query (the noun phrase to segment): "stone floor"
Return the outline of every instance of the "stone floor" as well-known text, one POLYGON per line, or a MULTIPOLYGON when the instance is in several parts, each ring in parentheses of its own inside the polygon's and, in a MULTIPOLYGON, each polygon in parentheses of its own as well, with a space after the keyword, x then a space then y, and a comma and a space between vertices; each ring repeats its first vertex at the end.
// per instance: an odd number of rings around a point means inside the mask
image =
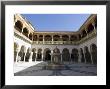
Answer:
POLYGON ((55 64, 48 62, 43 62, 39 63, 30 67, 27 68, 18 72, 14 73, 15 76, 96 76, 97 74, 97 66, 95 65, 90 64, 76 63, 70 63, 66 62, 61 64, 55 64))

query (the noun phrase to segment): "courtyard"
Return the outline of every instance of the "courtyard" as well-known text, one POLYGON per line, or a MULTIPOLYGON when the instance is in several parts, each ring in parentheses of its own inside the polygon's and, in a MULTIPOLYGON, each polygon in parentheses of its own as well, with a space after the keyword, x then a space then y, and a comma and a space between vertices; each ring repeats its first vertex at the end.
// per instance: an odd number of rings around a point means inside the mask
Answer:
POLYGON ((66 62, 59 64, 55 64, 50 62, 50 61, 45 62, 41 61, 43 62, 30 63, 28 67, 28 65, 27 63, 26 65, 27 67, 23 67, 26 66, 21 64, 23 63, 19 63, 19 66, 15 65, 14 66, 15 69, 17 69, 20 71, 15 71, 14 75, 17 76, 97 76, 97 66, 93 64, 77 63, 70 62, 66 62), (20 70, 18 69, 22 69, 20 70))

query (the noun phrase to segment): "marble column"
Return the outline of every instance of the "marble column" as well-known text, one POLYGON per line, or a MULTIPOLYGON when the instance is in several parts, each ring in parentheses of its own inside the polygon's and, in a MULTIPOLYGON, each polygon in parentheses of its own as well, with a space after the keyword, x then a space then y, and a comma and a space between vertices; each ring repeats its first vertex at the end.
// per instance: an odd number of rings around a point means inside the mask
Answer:
POLYGON ((95 23, 93 22, 92 24, 94 28, 94 32, 96 35, 96 32, 95 23))
POLYGON ((44 43, 44 34, 43 36, 43 45, 44 43))
POLYGON ((85 53, 86 53, 84 48, 82 48, 84 51, 83 50, 85 62, 86 63, 85 53))
POLYGON ((30 52, 29 62, 32 62, 32 58, 33 52, 30 52))
POLYGON ((17 52, 16 57, 15 63, 16 62, 20 61, 17 59, 19 59, 18 54, 20 50, 18 49, 15 51, 17 52))
POLYGON ((61 64, 63 62, 62 55, 61 53, 60 57, 61 55, 61 64))
POLYGON ((53 56, 53 49, 51 52, 51 62, 53 62, 53 58, 52 60, 53 56))
POLYGON ((85 28, 86 33, 87 35, 87 39, 88 37, 87 28, 85 28))
POLYGON ((44 55, 42 51, 42 56, 41 60, 43 61, 44 57, 44 55))
POLYGON ((52 45, 53 43, 53 34, 52 36, 52 45))
POLYGON ((90 48, 89 46, 89 51, 91 58, 91 64, 93 64, 93 60, 90 48))
POLYGON ((80 50, 79 48, 78 55, 79 55, 78 58, 78 63, 81 63, 81 55, 80 50))

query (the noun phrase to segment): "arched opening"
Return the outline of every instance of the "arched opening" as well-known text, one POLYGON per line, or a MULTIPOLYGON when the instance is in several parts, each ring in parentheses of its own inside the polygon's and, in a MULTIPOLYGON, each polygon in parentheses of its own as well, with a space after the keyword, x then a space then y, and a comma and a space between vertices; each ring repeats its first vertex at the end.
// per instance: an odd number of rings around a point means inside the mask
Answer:
POLYGON ((41 61, 42 57, 42 50, 43 49, 39 48, 37 54, 37 60, 40 61, 41 61))
POLYGON ((89 51, 87 46, 84 47, 85 55, 86 63, 92 63, 91 60, 91 55, 89 51))
POLYGON ((29 60, 31 53, 31 49, 29 48, 28 47, 25 58, 25 62, 29 62, 29 60))
POLYGON ((18 44, 14 42, 14 62, 16 62, 17 52, 17 50, 19 46, 18 44))
POLYGON ((46 48, 44 51, 45 61, 51 61, 51 53, 50 55, 51 51, 49 48, 46 48))
POLYGON ((34 35, 33 40, 33 41, 37 41, 37 35, 34 35))
POLYGON ((78 55, 79 57, 78 53, 78 49, 75 48, 73 49, 72 50, 71 58, 73 62, 78 62, 78 55))
POLYGON ((70 54, 68 49, 66 48, 64 48, 62 52, 62 57, 63 61, 70 61, 70 54))
POLYGON ((81 34, 78 34, 78 40, 81 40, 81 34))
POLYGON ((20 32, 22 32, 23 25, 21 21, 18 20, 15 24, 16 31, 17 30, 20 32))
POLYGON ((46 35, 45 37, 45 41, 52 41, 52 37, 50 35, 46 35))
POLYGON ((97 46, 94 44, 93 44, 89 47, 91 47, 91 53, 92 59, 94 64, 97 64, 97 46))
POLYGON ((60 53, 60 51, 57 47, 56 45, 56 47, 53 51, 54 56, 53 54, 52 59, 52 61, 55 63, 60 63, 61 61, 61 55, 59 55, 60 53))
POLYGON ((69 41, 69 36, 67 35, 63 35, 62 38, 63 41, 69 41))
POLYGON ((71 35, 70 41, 76 41, 77 40, 77 36, 73 35, 71 35))
POLYGON ((32 40, 32 33, 29 34, 29 39, 32 40))
POLYGON ((43 41, 43 35, 39 35, 39 41, 43 41))
POLYGON ((88 28, 87 33, 91 33, 94 29, 93 25, 91 24, 89 24, 88 28))
POLYGON ((81 47, 80 49, 81 61, 83 64, 85 62, 83 50, 81 47))
POLYGON ((53 37, 53 41, 60 41, 60 36, 58 35, 54 35, 53 37))
POLYGON ((28 30, 25 26, 25 28, 23 28, 23 33, 27 38, 28 36, 28 30))
POLYGON ((26 47, 23 45, 22 44, 19 54, 18 52, 18 56, 22 57, 21 58, 20 62, 21 61, 24 61, 25 53, 26 47))
POLYGON ((86 37, 87 35, 86 31, 84 29, 82 32, 82 38, 86 37))
POLYGON ((32 50, 33 54, 32 57, 32 61, 35 61, 36 59, 36 48, 33 48, 32 50))

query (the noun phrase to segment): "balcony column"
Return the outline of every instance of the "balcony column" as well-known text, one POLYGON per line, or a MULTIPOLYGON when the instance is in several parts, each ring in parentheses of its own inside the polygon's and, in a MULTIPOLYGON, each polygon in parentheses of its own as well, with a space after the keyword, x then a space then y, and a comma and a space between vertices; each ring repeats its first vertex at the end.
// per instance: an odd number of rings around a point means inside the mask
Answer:
POLYGON ((92 24, 94 28, 94 33, 96 34, 95 22, 92 23, 92 24))
POLYGON ((39 38, 38 34, 37 37, 36 43, 38 44, 39 38))
POLYGON ((43 45, 44 43, 44 34, 43 36, 43 45))
POLYGON ((86 33, 87 35, 87 39, 88 37, 87 28, 85 28, 86 33))
POLYGON ((53 43, 53 34, 52 36, 52 45, 53 43))
POLYGON ((71 36, 70 34, 69 36, 69 40, 68 41, 70 45, 71 36))
POLYGON ((61 45, 63 40, 62 39, 62 35, 60 35, 60 43, 61 45))

